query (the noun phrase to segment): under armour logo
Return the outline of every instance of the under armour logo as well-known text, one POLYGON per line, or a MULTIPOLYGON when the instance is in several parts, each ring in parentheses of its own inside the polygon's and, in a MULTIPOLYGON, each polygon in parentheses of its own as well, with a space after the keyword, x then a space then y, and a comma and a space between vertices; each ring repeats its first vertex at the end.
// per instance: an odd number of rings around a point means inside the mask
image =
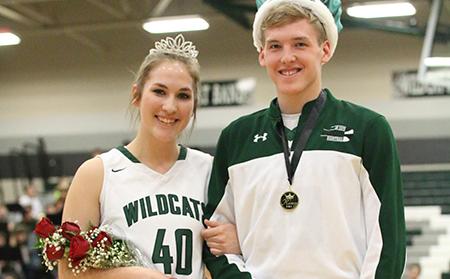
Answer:
POLYGON ((254 139, 253 142, 255 142, 255 143, 259 141, 259 140, 266 141, 267 139, 267 135, 269 134, 265 133, 263 135, 259 135, 259 134, 254 135, 254 139))

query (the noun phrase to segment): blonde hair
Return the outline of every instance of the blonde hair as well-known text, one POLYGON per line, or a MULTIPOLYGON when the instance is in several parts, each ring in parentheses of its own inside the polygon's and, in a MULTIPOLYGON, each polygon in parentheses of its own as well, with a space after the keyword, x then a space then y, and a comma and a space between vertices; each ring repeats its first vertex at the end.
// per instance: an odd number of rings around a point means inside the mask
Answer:
POLYGON ((307 19, 309 23, 313 25, 314 29, 318 32, 318 43, 322 44, 327 38, 326 32, 323 25, 317 17, 310 10, 291 3, 287 3, 282 5, 276 6, 271 9, 268 14, 263 20, 261 26, 262 42, 265 42, 264 31, 273 27, 277 27, 285 25, 294 22, 298 20, 307 19))

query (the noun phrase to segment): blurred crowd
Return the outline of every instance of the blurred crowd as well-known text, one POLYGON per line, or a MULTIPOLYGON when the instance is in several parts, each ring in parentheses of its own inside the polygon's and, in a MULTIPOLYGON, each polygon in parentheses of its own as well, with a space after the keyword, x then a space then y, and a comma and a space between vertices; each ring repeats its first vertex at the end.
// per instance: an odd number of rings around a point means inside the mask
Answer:
POLYGON ((55 272, 47 272, 45 267, 42 264, 40 253, 35 247, 36 241, 36 237, 33 231, 36 224, 42 217, 47 216, 54 224, 61 225, 62 211, 69 184, 69 180, 63 177, 50 193, 39 193, 34 184, 30 184, 25 187, 24 192, 14 203, 0 203, 0 279, 52 279, 57 277, 55 272))

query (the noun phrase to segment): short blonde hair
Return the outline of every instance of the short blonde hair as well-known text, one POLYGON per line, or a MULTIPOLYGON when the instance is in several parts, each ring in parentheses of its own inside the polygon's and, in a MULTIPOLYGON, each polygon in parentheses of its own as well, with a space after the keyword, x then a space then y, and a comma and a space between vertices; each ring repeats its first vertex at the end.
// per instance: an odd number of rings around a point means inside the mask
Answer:
POLYGON ((311 11, 307 9, 294 4, 288 4, 290 3, 274 7, 269 11, 267 17, 264 18, 260 27, 262 36, 263 42, 265 41, 265 36, 264 31, 273 27, 283 26, 290 23, 294 22, 298 20, 306 19, 314 28, 318 34, 318 43, 321 44, 327 39, 326 31, 325 31, 324 27, 320 21, 311 11))

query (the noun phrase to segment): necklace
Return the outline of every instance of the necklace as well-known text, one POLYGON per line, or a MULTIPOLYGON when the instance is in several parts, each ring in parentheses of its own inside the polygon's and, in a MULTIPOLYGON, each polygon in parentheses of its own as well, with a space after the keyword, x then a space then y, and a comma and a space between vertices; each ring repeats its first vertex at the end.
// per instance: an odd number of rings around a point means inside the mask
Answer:
POLYGON ((315 126, 321 111, 323 109, 326 99, 326 94, 322 90, 305 122, 305 126, 299 135, 299 139, 293 147, 294 151, 291 161, 290 159, 290 152, 284 126, 282 119, 278 123, 277 128, 281 138, 288 181, 289 183, 288 190, 281 195, 280 204, 282 207, 288 210, 295 209, 299 203, 299 196, 293 191, 292 186, 294 175, 300 160, 302 153, 311 134, 315 126))

